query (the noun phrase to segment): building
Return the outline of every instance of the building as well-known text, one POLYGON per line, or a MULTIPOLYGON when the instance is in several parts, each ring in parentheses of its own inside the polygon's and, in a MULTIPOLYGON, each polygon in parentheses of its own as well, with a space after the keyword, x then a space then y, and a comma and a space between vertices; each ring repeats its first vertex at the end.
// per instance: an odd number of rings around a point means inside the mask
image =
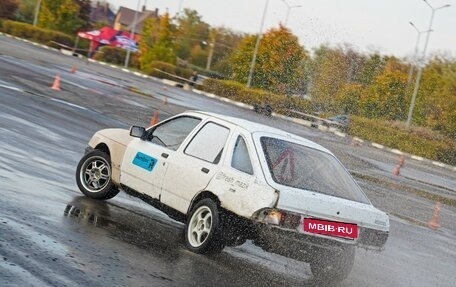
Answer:
MULTIPOLYGON (((131 31, 135 16, 136 11, 132 9, 125 7, 121 6, 118 11, 115 17, 113 28, 117 30, 131 31)), ((144 21, 149 18, 158 18, 158 9, 155 9, 155 11, 147 10, 145 6, 143 6, 141 11, 138 11, 136 26, 134 30, 136 34, 141 34, 143 27, 144 21)))
POLYGON ((90 21, 92 25, 96 23, 104 23, 108 26, 113 26, 116 15, 110 8, 109 3, 105 1, 99 2, 101 1, 97 1, 95 5, 93 5, 91 10, 90 17, 90 21))

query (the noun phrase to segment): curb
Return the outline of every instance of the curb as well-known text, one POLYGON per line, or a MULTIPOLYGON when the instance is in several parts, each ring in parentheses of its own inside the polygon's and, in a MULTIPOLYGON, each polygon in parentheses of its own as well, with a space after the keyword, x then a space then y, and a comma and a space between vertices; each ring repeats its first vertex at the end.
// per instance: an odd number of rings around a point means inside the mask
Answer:
MULTIPOLYGON (((344 138, 350 137, 348 134, 341 132, 336 128, 331 128, 298 118, 294 118, 272 112, 272 116, 278 118, 292 122, 303 126, 315 128, 321 131, 333 133, 335 135, 344 138)), ((412 159, 417 161, 426 162, 433 165, 451 170, 456 171, 456 166, 452 166, 444 163, 424 158, 419 156, 408 154, 397 149, 389 148, 377 143, 371 142, 370 145, 375 148, 387 151, 394 154, 407 156, 412 159)), ((169 86, 178 87, 183 85, 181 83, 165 79, 161 79, 153 77, 115 65, 92 59, 88 59, 89 62, 111 67, 136 76, 157 81, 169 86)), ((191 89, 194 93, 218 100, 243 108, 250 110, 253 110, 254 106, 235 101, 228 98, 219 96, 214 94, 195 89, 191 89)), ((63 49, 57 49, 25 39, 1 32, 0 35, 1 35, 46 49, 61 53, 61 54, 74 57, 76 53, 63 49)), ((357 137, 351 137, 352 141, 357 143, 359 145, 363 145, 368 142, 357 137)), ((76 54, 78 58, 85 58, 80 54, 76 54)))

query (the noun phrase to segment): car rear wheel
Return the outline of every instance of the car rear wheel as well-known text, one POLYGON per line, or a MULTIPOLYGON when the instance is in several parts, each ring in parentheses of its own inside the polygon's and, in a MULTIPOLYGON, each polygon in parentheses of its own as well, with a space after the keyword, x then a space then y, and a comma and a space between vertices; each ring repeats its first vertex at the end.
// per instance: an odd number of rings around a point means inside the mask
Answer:
POLYGON ((209 198, 205 198, 200 201, 193 207, 186 225, 185 235, 185 239, 188 249, 196 253, 204 254, 211 253, 219 253, 225 246, 221 235, 220 220, 220 213, 215 202, 209 198))
POLYGON ((111 165, 110 156, 105 152, 98 150, 94 150, 83 156, 78 164, 76 171, 76 182, 81 192, 88 197, 101 200, 109 199, 115 196, 119 191, 116 186, 112 183, 111 176, 111 165))
POLYGON ((319 281, 325 282, 325 284, 336 283, 343 281, 347 277, 351 271, 352 267, 354 263, 355 255, 355 247, 350 246, 341 251, 342 252, 326 253, 320 254, 319 258, 311 261, 310 265, 312 273, 315 279, 319 281))

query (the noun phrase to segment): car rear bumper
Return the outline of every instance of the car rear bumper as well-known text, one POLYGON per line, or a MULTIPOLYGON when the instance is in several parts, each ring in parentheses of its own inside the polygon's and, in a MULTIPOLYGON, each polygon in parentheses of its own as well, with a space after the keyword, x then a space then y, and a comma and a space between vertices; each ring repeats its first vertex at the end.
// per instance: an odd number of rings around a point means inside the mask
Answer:
POLYGON ((300 233, 265 224, 259 224, 257 228, 258 232, 258 237, 253 243, 267 251, 279 254, 291 258, 307 262, 311 261, 316 255, 323 253, 331 253, 336 254, 344 252, 345 249, 355 247, 354 241, 341 242, 339 241, 300 233))
POLYGON ((383 249, 388 237, 388 232, 379 231, 365 228, 360 228, 359 238, 355 240, 325 236, 299 233, 297 231, 284 229, 279 227, 261 223, 257 225, 257 237, 254 241, 255 244, 267 251, 279 254, 284 256, 303 261, 308 262, 315 258, 315 256, 320 256, 323 254, 334 256, 345 253, 347 249, 354 248, 358 246, 372 250, 379 251, 383 249))

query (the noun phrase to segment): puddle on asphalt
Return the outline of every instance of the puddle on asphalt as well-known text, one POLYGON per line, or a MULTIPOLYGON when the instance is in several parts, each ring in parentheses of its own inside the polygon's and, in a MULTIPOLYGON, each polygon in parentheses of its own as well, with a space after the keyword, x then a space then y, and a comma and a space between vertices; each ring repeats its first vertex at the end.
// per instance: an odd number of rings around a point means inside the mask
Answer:
POLYGON ((115 205, 81 196, 75 198, 65 206, 63 213, 64 216, 75 219, 82 225, 88 225, 108 231, 110 235, 123 241, 133 244, 142 248, 149 249, 157 247, 174 248, 183 245, 182 235, 183 229, 175 222, 169 219, 165 219, 151 215, 150 216, 115 205))
MULTIPOLYGON (((151 213, 147 215, 113 204, 95 200, 83 196, 74 198, 71 202, 67 203, 63 211, 63 215, 78 222, 80 227, 100 229, 107 232, 107 236, 136 246, 147 251, 154 258, 161 260, 162 264, 181 265, 187 266, 189 264, 193 266, 202 264, 206 267, 198 271, 204 273, 207 268, 224 268, 224 266, 237 266, 238 271, 246 269, 253 273, 262 274, 268 273, 277 278, 289 277, 290 283, 297 279, 306 286, 314 286, 314 282, 309 269, 306 263, 300 262, 263 251, 250 243, 234 248, 228 247, 220 255, 208 256, 203 256, 191 253, 186 249, 184 241, 184 227, 170 219, 164 220, 160 215, 151 213)), ((232 277, 235 271, 231 270, 227 275, 232 277)))

